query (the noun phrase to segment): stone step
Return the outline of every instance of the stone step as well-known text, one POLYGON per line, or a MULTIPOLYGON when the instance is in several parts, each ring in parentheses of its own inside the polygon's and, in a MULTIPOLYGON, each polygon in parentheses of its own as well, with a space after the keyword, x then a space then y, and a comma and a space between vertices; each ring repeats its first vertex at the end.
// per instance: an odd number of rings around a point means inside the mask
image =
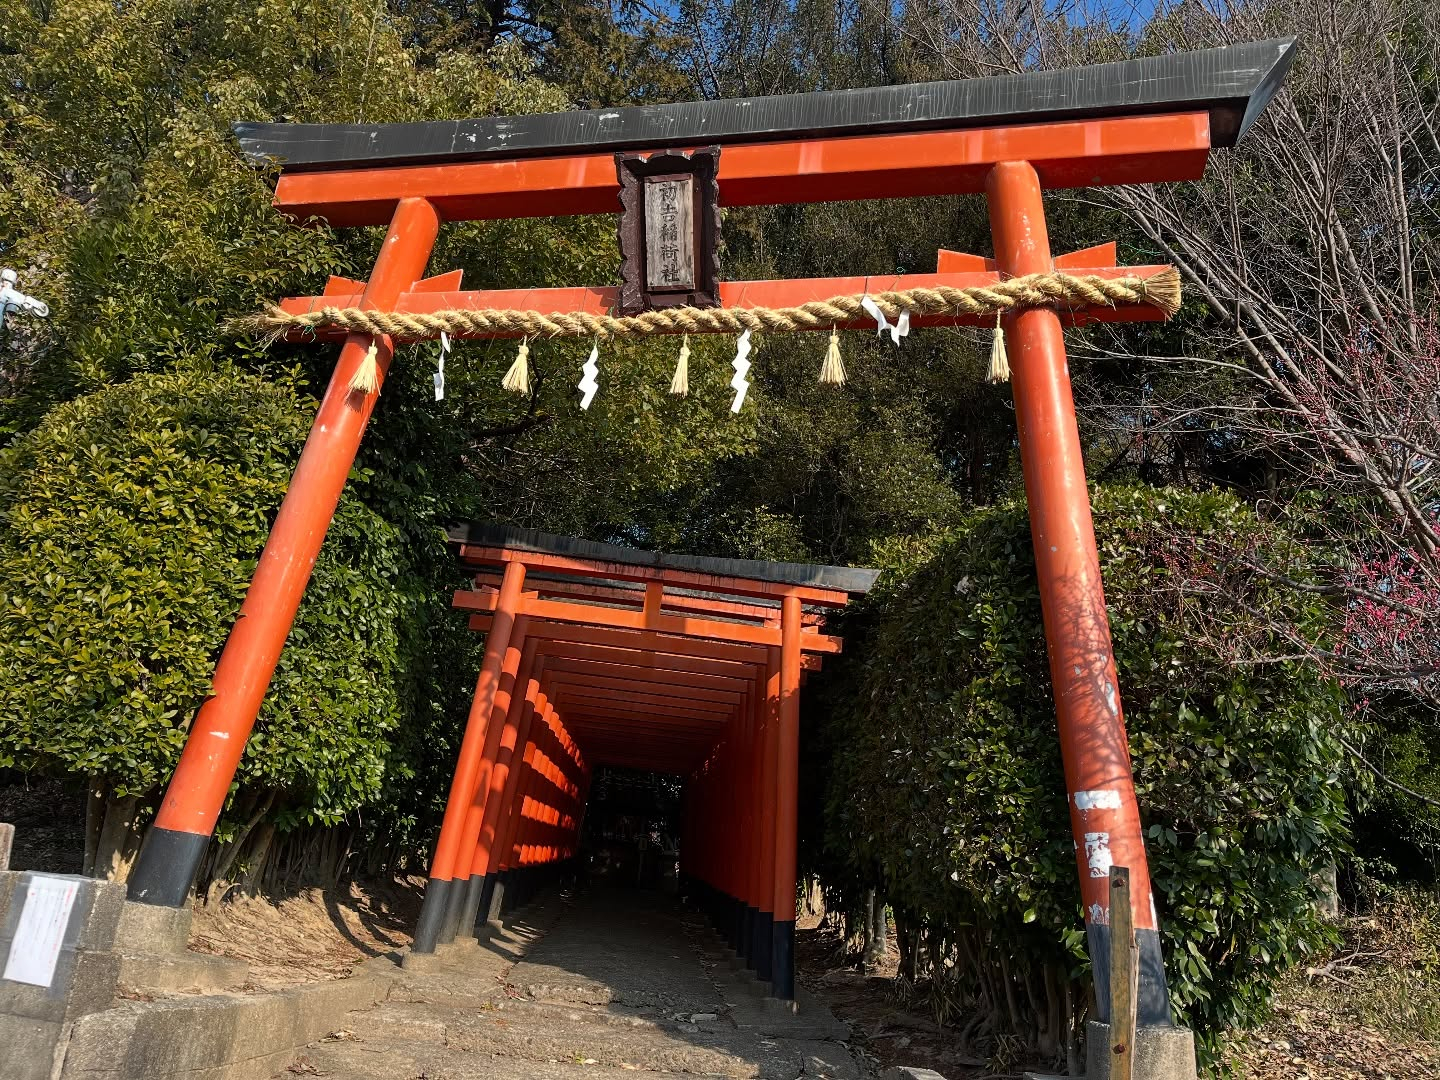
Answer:
POLYGON ((840 1058, 835 1044, 766 1039, 737 1031, 725 1017, 701 1024, 638 1015, 628 1025, 623 1014, 604 1015, 587 1009, 538 1011, 503 1001, 495 1010, 455 1014, 446 1025, 446 1039, 449 1047, 536 1061, 594 1060, 610 1067, 634 1066, 649 1072, 697 1073, 742 1078, 800 1075, 807 1056, 840 1058))
POLYGON ((204 953, 181 952, 157 954, 120 954, 118 986, 130 990, 169 993, 211 993, 245 986, 249 973, 249 965, 241 961, 204 953))
POLYGON ((125 900, 116 927, 115 945, 117 951, 138 955, 183 953, 187 950, 192 920, 192 913, 190 907, 174 908, 125 900))
POLYGON ((634 1068, 624 1069, 592 1059, 579 1058, 548 1060, 528 1058, 507 1058, 424 1042, 388 1041, 377 1043, 359 1039, 342 1039, 321 1043, 304 1050, 288 1073, 348 1080, 395 1080, 407 1077, 442 1077, 446 1080, 591 1080, 626 1077, 683 1077, 687 1080, 725 1080, 724 1074, 657 1072, 634 1068))

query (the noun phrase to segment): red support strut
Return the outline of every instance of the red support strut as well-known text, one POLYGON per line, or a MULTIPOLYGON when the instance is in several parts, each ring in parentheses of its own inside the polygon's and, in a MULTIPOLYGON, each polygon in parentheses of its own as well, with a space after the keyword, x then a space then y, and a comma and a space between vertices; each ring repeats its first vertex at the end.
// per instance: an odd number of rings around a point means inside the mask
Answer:
MULTIPOLYGON (((382 382, 392 357, 393 343, 387 336, 348 335, 238 616, 216 666, 212 693, 196 715, 179 762, 129 881, 128 899, 154 905, 183 907, 216 823, 294 619, 378 394, 353 393, 348 385, 372 344, 376 348, 382 382)), ((364 308, 387 309, 423 275, 438 232, 439 216, 426 198, 400 198, 361 301, 364 308)))

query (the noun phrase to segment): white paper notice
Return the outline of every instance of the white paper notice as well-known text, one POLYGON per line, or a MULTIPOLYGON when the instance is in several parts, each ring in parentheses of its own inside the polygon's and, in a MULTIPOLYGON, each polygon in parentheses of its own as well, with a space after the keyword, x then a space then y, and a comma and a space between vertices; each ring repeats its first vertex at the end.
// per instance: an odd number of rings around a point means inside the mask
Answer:
POLYGON ((78 882, 57 877, 35 876, 30 879, 24 904, 3 974, 4 979, 45 987, 51 986, 65 932, 78 891, 78 882))

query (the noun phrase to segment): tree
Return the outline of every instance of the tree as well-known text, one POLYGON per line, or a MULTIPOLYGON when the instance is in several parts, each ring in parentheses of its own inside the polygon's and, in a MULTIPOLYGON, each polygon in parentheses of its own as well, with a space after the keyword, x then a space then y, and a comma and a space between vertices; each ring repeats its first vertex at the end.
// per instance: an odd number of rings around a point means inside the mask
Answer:
POLYGON ((577 105, 588 108, 651 101, 667 101, 689 96, 690 82, 674 61, 684 42, 667 8, 638 0, 534 0, 520 4, 511 0, 443 0, 423 3, 397 0, 389 6, 408 25, 407 42, 419 48, 422 65, 444 54, 462 50, 488 51, 502 44, 515 44, 535 61, 543 77, 564 88, 577 105))
MULTIPOLYGON (((0 628, 0 767, 84 776, 95 801, 90 840, 90 865, 121 878, 134 854, 145 803, 172 771, 193 712, 208 693, 213 667, 309 425, 295 385, 223 370, 198 370, 140 377, 58 407, 0 458, 0 628)), ((283 791, 287 811, 307 821, 334 822, 379 796, 398 710, 395 691, 398 535, 352 496, 343 500, 245 759, 241 782, 265 792, 283 791)))
MULTIPOLYGON (((910 8, 906 17, 948 71, 959 76, 1110 60, 1134 53, 1200 48, 1285 34, 1300 36, 1300 57, 1278 94, 1237 150, 1212 155, 1206 178, 1195 183, 1096 190, 1083 197, 1122 212, 1155 254, 1179 267, 1206 315, 1182 344, 1190 384, 1169 402, 1153 380, 1139 380, 1147 401, 1109 400, 1111 421, 1133 447, 1195 431, 1197 414, 1214 439, 1219 431, 1271 463, 1270 512, 1280 515, 1326 506, 1301 525, 1332 553, 1332 569, 1317 586, 1332 597, 1346 632, 1331 652, 1292 636, 1287 643, 1364 690, 1405 689, 1438 703, 1434 648, 1440 637, 1440 532, 1433 486, 1440 467, 1440 378, 1434 269, 1440 235, 1440 206, 1432 179, 1440 145, 1434 118, 1435 71, 1440 70, 1440 31, 1420 6, 1401 0, 1329 0, 1324 4, 1236 4, 1219 11, 1186 4, 1149 20, 1134 37, 1103 13, 1084 11, 1084 21, 1033 21, 1024 5, 997 4, 989 26, 968 21, 969 5, 946 0, 910 8), (1151 420, 1137 440, 1136 415, 1151 420)), ((1146 362, 1131 344, 1099 343, 1098 349, 1146 362)))
MULTIPOLYGON (((0 339, 0 443, 14 443, 0 480, 26 514, 0 520, 0 547, 24 554, 11 587, 29 600, 10 654, 8 705, 37 692, 18 674, 29 661, 75 664, 77 699, 110 702, 109 648, 92 644, 82 661, 30 624, 52 598, 45 572, 73 581, 95 544, 138 560, 178 538, 116 511, 88 536, 44 515, 45 491, 76 516, 70 493, 104 507, 131 454, 152 434, 116 420, 114 409, 156 410, 169 473, 146 482, 177 501, 230 489, 247 532, 237 537, 221 506, 203 521, 207 540, 186 560, 143 564, 146 624, 192 626, 181 677, 157 697, 98 709, 108 719, 66 726, 74 701, 0 715, 0 762, 84 780, 94 774, 107 795, 134 800, 116 820, 143 818, 158 797, 234 610, 314 406, 308 395, 328 380, 335 349, 304 343, 268 349, 233 332, 228 322, 279 296, 319 292, 330 272, 363 278, 373 260, 379 231, 296 228, 270 208, 272 176, 242 160, 228 128, 232 119, 395 120, 561 110, 568 101, 515 42, 485 53, 417 48, 408 21, 382 6, 343 11, 274 3, 194 5, 162 0, 119 6, 68 0, 18 5, 0 63, 10 91, 0 106, 0 242, 54 315, 0 339), (271 420, 250 449, 265 458, 265 484, 250 502, 216 478, 248 462, 224 432, 250 432, 244 404, 257 395, 271 420), (70 486, 48 471, 51 458, 71 462, 79 481, 70 486), (30 556, 40 518, 49 546, 30 556), (222 581, 194 569, 203 551, 222 581), (209 442, 190 438, 190 426, 221 434, 209 442)), ((347 490, 346 509, 326 540, 326 558, 360 558, 374 537, 369 583, 315 581, 375 637, 376 660, 351 656, 358 683, 329 666, 323 694, 285 661, 225 817, 207 874, 263 877, 256 867, 341 861, 353 836, 371 836, 376 868, 400 864, 426 846, 448 783, 481 643, 447 605, 460 576, 443 541, 443 527, 472 516, 604 537, 624 535, 640 506, 744 451, 752 418, 729 416, 727 378, 698 380, 688 402, 667 398, 671 347, 606 347, 600 397, 589 414, 576 409, 573 385, 586 345, 535 345, 539 391, 521 400, 498 386, 513 345, 465 344, 452 356, 447 400, 435 403, 430 386, 434 347, 406 346, 394 367, 347 490), (362 724, 342 701, 334 727, 307 724, 303 700, 321 705, 364 685, 373 703, 362 724), (312 773, 329 755, 345 758, 330 782, 312 773)), ((611 221, 590 219, 448 225, 433 262, 477 272, 487 285, 535 286, 609 281, 617 261, 611 221)), ((321 633, 302 618, 288 655, 321 633)), ((144 631, 120 618, 114 633, 144 631)), ((96 632, 77 611, 75 631, 96 632)), ((116 677, 145 681, 138 666, 116 677)))

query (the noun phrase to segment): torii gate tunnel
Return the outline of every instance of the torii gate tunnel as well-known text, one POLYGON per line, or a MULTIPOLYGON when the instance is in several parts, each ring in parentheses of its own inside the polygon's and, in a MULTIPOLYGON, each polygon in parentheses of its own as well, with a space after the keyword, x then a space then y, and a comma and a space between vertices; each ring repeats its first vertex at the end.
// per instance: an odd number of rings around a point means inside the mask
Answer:
MULTIPOLYGON (((848 292, 987 284, 1061 267, 1075 274, 1146 276, 1160 267, 1116 267, 1114 244, 1056 258, 1049 249, 1043 190, 1198 179, 1211 149, 1235 144, 1275 92, 1294 56, 1293 38, 1091 67, 984 79, 766 98, 446 122, 380 125, 236 124, 243 149, 257 161, 281 163, 274 206, 294 219, 389 227, 368 282, 331 279, 322 296, 284 300, 289 313, 330 306, 417 313, 458 308, 604 313, 617 304, 614 287, 461 293, 459 272, 424 278, 441 222, 619 211, 616 155, 718 147, 718 204, 742 206, 983 192, 989 205, 994 259, 941 252, 936 275, 720 283, 719 306, 787 307, 848 292)), ((731 933, 784 999, 794 992, 784 927, 794 918, 795 744, 800 671, 832 641, 806 622, 805 604, 839 603, 851 591, 751 568, 699 586, 678 567, 641 574, 613 551, 572 559, 538 544, 462 541, 462 553, 504 572, 461 599, 490 634, 415 945, 424 950, 468 926, 485 900, 528 866, 551 864, 572 850, 590 768, 601 759, 685 771, 693 822, 683 859, 731 933), (639 612, 618 592, 620 580, 645 584, 639 612), (691 653, 697 625, 721 657, 691 653), (593 600, 578 623, 567 615, 578 592, 593 600), (546 585, 525 593, 526 568, 546 571, 546 585), (779 597, 778 626, 767 606, 734 598, 779 597), (599 580, 556 585, 550 572, 599 580), (740 664, 743 677, 710 665, 740 664)), ((1161 318, 1158 308, 1142 303, 1121 307, 1038 307, 1006 314, 1004 324, 1084 913, 1102 1020, 1108 1018, 1110 866, 1128 866, 1139 957, 1138 1023, 1170 1024, 1158 930, 1128 752, 1062 332, 1067 323, 1161 318)), ((338 362, 244 602, 128 886, 133 901, 182 906, 216 822, 378 394, 350 388, 373 346, 382 382, 396 343, 387 335, 346 334, 338 362)), ((974 324, 984 317, 943 314, 914 318, 914 326, 974 324)))
POLYGON ((413 947, 420 952, 468 934, 574 853, 587 789, 596 766, 617 765, 679 775, 686 781, 681 873, 736 949, 781 998, 792 998, 800 691, 803 674, 840 649, 840 639, 822 632, 825 612, 870 589, 875 570, 662 555, 498 526, 471 525, 451 532, 464 564, 478 569, 474 589, 456 593, 455 607, 472 612, 471 628, 487 632, 486 650, 413 947))

